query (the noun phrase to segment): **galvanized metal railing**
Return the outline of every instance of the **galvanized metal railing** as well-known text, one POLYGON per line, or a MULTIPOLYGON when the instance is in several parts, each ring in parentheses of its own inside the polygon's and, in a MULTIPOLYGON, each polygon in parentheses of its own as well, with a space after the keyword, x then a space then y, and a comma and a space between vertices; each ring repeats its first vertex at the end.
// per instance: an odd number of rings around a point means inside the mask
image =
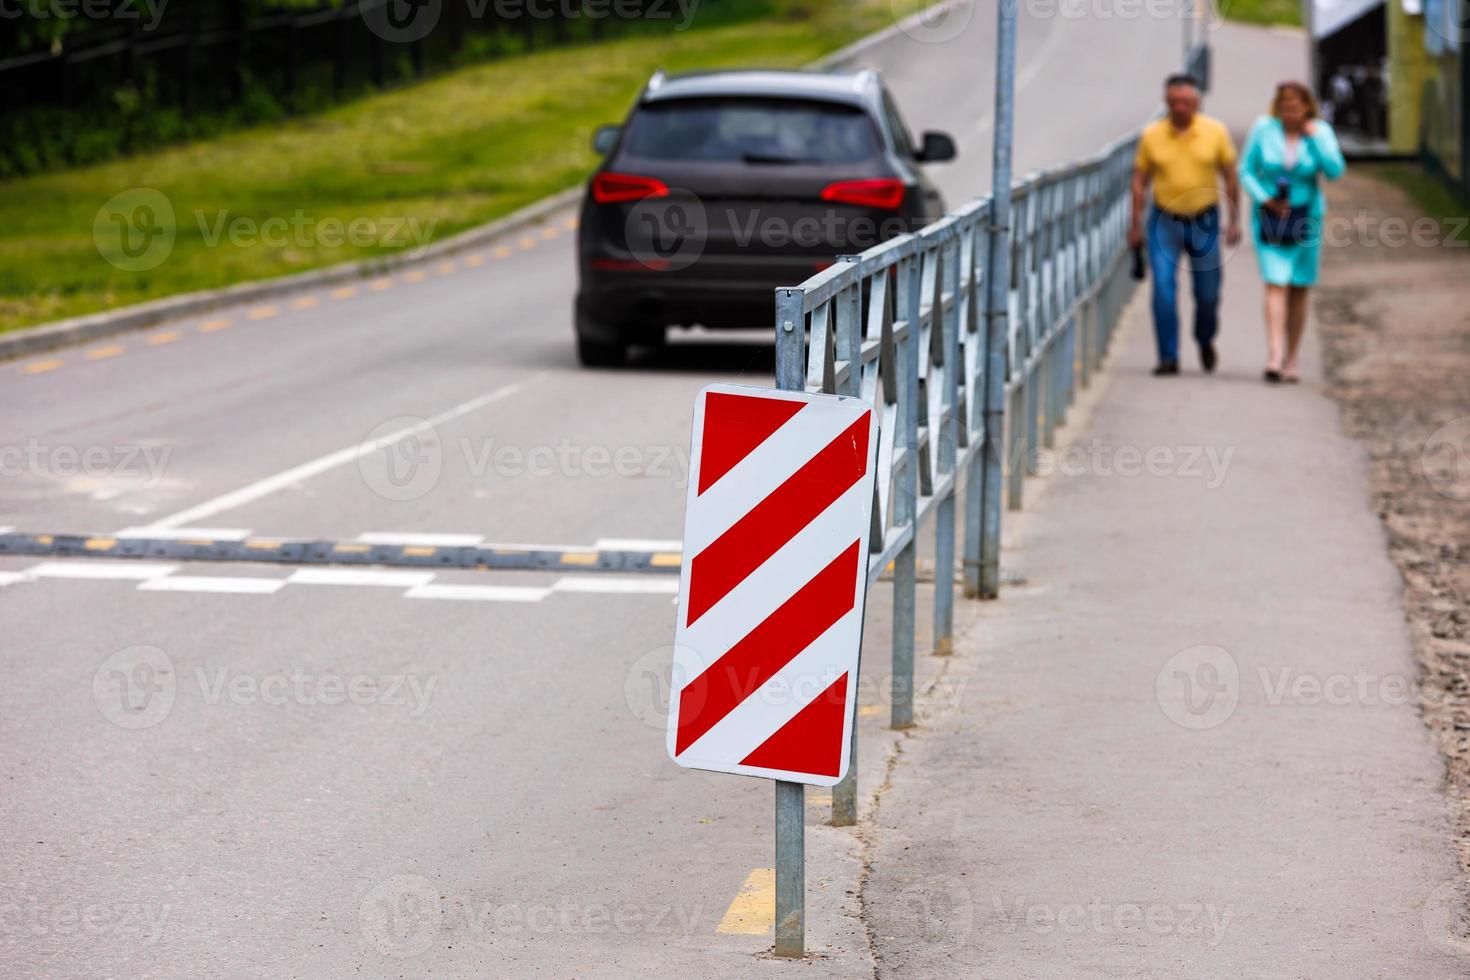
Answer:
MULTIPOLYGON (((987 300, 993 202, 982 198, 922 229, 845 257, 800 285, 776 290, 777 386, 861 397, 875 406, 880 422, 877 485, 868 588, 891 566, 893 571, 892 728, 912 726, 918 534, 931 521, 934 531, 934 654, 952 652, 958 486, 964 484, 963 578, 966 596, 995 597, 999 586, 999 537, 1002 494, 1011 510, 1021 508, 1025 474, 1034 472, 1036 447, 1051 446, 1079 387, 1086 386, 1102 359, 1132 285, 1125 262, 1128 196, 1136 135, 1116 142, 1094 158, 1026 177, 1012 187, 1009 280, 1003 311, 987 300), (993 398, 986 379, 1003 379, 1004 400, 993 398)), ((856 744, 853 765, 833 794, 831 823, 844 826, 856 821, 856 744)))

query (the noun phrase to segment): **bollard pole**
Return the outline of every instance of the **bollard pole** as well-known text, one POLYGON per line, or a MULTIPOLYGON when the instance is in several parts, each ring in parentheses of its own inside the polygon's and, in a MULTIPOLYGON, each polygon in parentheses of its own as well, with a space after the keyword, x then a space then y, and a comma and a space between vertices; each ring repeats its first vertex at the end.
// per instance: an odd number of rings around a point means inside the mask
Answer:
POLYGON ((1017 3, 1003 1, 997 4, 997 34, 992 191, 987 258, 985 428, 980 591, 982 597, 993 598, 998 595, 1006 388, 1008 365, 1011 193, 1017 3))
POLYGON ((776 861, 775 932, 774 955, 782 957, 802 958, 804 952, 804 784, 777 780, 775 786, 776 861))
MULTIPOLYGON (((777 780, 775 784, 775 933, 774 954, 783 957, 801 958, 804 954, 804 831, 805 809, 804 784, 777 780)), ((803 362, 805 326, 801 292, 797 290, 777 289, 776 294, 776 340, 775 373, 776 387, 781 390, 800 391, 804 388, 803 362)))

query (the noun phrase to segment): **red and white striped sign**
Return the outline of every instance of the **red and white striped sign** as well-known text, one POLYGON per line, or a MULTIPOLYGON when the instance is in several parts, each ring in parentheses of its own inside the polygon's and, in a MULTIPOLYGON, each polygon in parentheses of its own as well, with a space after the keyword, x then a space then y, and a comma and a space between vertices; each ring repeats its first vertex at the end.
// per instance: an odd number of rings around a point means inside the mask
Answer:
POLYGON ((702 390, 696 404, 668 729, 670 757, 687 767, 831 786, 845 775, 855 711, 878 432, 875 412, 860 398, 717 384, 702 390))

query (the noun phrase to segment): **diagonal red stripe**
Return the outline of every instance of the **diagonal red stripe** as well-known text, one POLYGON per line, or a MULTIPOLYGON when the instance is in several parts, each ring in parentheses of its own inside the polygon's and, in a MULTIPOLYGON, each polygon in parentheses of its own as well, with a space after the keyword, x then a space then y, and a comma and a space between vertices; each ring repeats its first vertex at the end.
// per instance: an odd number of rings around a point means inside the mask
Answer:
POLYGON ((690 576, 687 626, 692 624, 821 513, 864 475, 867 467, 870 413, 864 414, 692 560, 690 576))
POLYGON ((706 397, 697 491, 700 495, 768 438, 806 404, 800 401, 753 396, 711 392, 706 397))
POLYGON ((848 674, 844 673, 837 681, 741 761, 742 765, 811 775, 836 777, 840 772, 848 674))
POLYGON ((854 607, 858 571, 860 541, 853 544, 681 691, 675 754, 681 753, 766 682, 854 607))

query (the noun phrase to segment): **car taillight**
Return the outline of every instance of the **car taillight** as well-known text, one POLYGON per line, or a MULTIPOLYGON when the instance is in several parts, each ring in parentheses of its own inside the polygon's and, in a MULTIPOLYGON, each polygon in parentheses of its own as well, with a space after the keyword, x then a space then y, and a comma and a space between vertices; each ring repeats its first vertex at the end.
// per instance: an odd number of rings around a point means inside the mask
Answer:
POLYGON ((901 180, 890 178, 877 178, 835 182, 827 186, 821 193, 821 200, 887 210, 900 208, 904 198, 905 186, 901 180))
POLYGON ((605 172, 595 175, 592 184, 593 199, 600 204, 633 201, 651 197, 667 197, 670 191, 665 183, 656 179, 642 176, 605 172))

